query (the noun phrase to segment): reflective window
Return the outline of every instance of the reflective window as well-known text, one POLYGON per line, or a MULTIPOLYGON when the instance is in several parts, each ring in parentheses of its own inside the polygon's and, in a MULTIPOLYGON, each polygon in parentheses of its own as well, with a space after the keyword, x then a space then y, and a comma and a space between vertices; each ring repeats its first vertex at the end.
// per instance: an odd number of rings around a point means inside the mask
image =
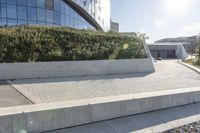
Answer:
POLYGON ((62 14, 61 17, 61 25, 66 25, 66 16, 62 14))
POLYGON ((45 23, 45 9, 37 8, 37 21, 44 21, 45 23))
POLYGON ((26 12, 27 14, 26 7, 24 6, 18 6, 17 8, 18 12, 17 10, 18 15, 18 19, 20 19, 27 20, 27 16, 26 12))
MULTIPOLYGON (((0 26, 3 25, 27 25, 25 24, 32 25, 56 25, 67 26, 80 29, 84 29, 85 27, 94 29, 88 22, 75 11, 62 0, 0 0, 0 26)), ((82 7, 83 2, 82 0, 73 0, 79 2, 78 5, 79 3, 82 7)), ((87 0, 86 0, 86 4, 91 2, 87 2, 87 0)))
POLYGON ((61 10, 60 8, 61 12, 61 13, 65 14, 65 5, 63 1, 60 2, 60 6, 61 10))
POLYGON ((45 6, 46 4, 46 9, 51 10, 55 9, 54 8, 54 1, 52 0, 46 0, 45 6))
POLYGON ((37 24, 36 21, 28 21, 28 25, 36 25, 37 24))
POLYGON ((7 20, 6 19, 2 19, 1 22, 3 26, 6 25, 7 25, 7 20))
POLYGON ((19 5, 26 6, 27 2, 26 4, 26 0, 17 0, 17 5, 19 5))
POLYGON ((28 20, 31 20, 36 21, 36 8, 30 7, 28 9, 28 20))
POLYGON ((54 0, 54 10, 56 11, 60 11, 60 0, 54 0))
POLYGON ((45 8, 45 0, 37 0, 37 7, 44 8, 45 8))
POLYGON ((0 0, 0 3, 6 3, 6 0, 0 0))
POLYGON ((17 25, 17 21, 13 19, 8 19, 8 25, 12 26, 17 25))
POLYGON ((6 18, 7 16, 6 4, 2 4, 0 5, 1 7, 1 16, 2 18, 6 18))
POLYGON ((53 23, 53 19, 54 21, 53 16, 53 11, 51 10, 46 10, 46 22, 51 23, 53 23))
POLYGON ((23 20, 18 20, 18 25, 26 25, 27 23, 27 21, 23 20))
POLYGON ((59 25, 60 25, 60 13, 55 11, 54 14, 54 24, 59 25))
POLYGON ((8 18, 11 18, 16 19, 17 18, 17 14, 16 5, 7 5, 7 14, 8 18))
POLYGON ((27 6, 34 7, 36 7, 36 0, 27 0, 27 6))
POLYGON ((16 0, 7 0, 7 4, 15 4, 16 6, 16 0))

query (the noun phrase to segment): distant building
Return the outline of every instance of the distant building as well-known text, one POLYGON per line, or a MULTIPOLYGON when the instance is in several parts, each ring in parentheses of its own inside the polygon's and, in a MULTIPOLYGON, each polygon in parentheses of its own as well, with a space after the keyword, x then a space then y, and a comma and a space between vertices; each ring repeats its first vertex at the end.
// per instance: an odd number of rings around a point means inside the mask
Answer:
POLYGON ((188 55, 182 43, 154 43, 152 44, 148 44, 148 47, 150 51, 152 56, 156 59, 160 58, 165 59, 183 59, 187 57, 188 57, 188 55))
POLYGON ((157 41, 154 43, 182 43, 185 48, 188 54, 189 53, 195 53, 195 50, 198 46, 198 36, 192 36, 188 37, 184 37, 172 38, 165 38, 157 41))
POLYGON ((111 25, 110 30, 114 32, 119 32, 119 23, 118 23, 111 21, 110 27, 111 25))

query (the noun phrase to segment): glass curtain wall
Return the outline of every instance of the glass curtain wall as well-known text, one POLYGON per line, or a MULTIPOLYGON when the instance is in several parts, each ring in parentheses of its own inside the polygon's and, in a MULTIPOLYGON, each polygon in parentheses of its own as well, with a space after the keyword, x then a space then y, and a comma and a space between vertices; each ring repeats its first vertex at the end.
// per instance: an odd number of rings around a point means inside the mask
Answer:
POLYGON ((89 13, 101 26, 106 31, 110 30, 110 0, 72 0, 79 5, 89 13))
POLYGON ((0 0, 0 25, 3 26, 24 25, 53 25, 66 26, 75 28, 80 29, 96 29, 84 19, 70 7, 62 0, 0 0))

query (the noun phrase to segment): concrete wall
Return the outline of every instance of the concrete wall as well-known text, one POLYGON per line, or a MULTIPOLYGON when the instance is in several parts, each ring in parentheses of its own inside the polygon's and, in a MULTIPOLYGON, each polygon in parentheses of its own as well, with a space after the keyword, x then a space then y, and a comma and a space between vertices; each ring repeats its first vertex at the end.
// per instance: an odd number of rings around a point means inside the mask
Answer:
POLYGON ((176 106, 190 104, 196 102, 200 102, 200 88, 185 88, 187 89, 182 89, 162 91, 157 92, 134 94, 130 95, 107 97, 104 98, 88 99, 77 101, 65 102, 45 104, 32 105, 26 106, 6 108, 0 108, 0 133, 20 133, 20 131, 27 131, 27 133, 36 133, 62 128, 75 126, 114 118, 141 113, 163 109, 176 106))
POLYGON ((93 75, 114 74, 131 73, 148 72, 154 72, 154 68, 152 60, 149 58, 145 58, 147 59, 136 59, 114 60, 110 60, 88 61, 78 61, 56 62, 49 62, 27 63, 10 63, 0 64, 0 80, 5 79, 17 79, 36 78, 57 77, 74 76, 93 75))

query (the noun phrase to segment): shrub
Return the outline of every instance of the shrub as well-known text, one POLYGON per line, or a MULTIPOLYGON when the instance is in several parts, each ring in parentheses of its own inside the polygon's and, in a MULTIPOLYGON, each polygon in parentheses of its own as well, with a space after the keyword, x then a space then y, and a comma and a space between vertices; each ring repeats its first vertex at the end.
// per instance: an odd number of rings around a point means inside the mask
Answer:
POLYGON ((59 27, 37 26, 22 26, 18 27, 0 27, 0 62, 18 62, 41 61, 64 61, 87 60, 93 60, 116 59, 144 58, 146 57, 143 45, 143 39, 137 35, 130 37, 117 33, 108 33, 91 31, 83 30, 77 30, 64 27, 59 27))

